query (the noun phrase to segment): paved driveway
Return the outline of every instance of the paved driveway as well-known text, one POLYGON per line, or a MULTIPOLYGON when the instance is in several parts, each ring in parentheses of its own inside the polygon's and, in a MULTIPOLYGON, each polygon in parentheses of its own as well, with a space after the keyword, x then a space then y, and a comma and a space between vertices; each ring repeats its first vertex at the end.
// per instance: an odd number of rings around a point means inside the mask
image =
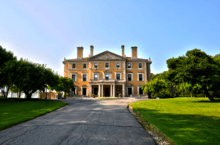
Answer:
POLYGON ((53 112, 48 114, 29 121, 18 125, 0 132, 0 144, 4 145, 8 144, 13 145, 80 145, 107 145, 116 144, 120 145, 124 144, 137 145, 151 145, 155 144, 151 137, 149 135, 129 112, 126 107, 129 102, 135 101, 134 97, 129 99, 113 100, 63 100, 69 103, 69 106, 65 107, 53 112))

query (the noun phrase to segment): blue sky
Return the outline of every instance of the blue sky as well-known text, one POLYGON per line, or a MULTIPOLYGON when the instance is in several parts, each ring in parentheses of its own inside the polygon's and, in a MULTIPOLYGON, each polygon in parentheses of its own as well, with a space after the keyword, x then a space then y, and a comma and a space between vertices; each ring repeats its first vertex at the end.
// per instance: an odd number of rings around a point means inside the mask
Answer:
POLYGON ((189 50, 196 48, 200 49, 210 55, 215 55, 220 53, 220 0, 125 0, 80 0, 76 1, 72 0, 38 0, 34 1, 26 0, 0 0, 0 44, 8 50, 13 51, 18 58, 22 57, 37 63, 43 63, 63 76, 63 64, 64 56, 68 59, 72 58, 76 58, 76 46, 84 46, 84 56, 89 56, 89 46, 94 45, 94 55, 103 51, 108 50, 121 55, 121 45, 125 45, 125 52, 126 56, 131 56, 131 46, 138 46, 138 57, 144 58, 148 59, 150 57, 152 61, 151 70, 152 73, 160 73, 167 70, 166 60, 170 58, 184 55, 189 50))

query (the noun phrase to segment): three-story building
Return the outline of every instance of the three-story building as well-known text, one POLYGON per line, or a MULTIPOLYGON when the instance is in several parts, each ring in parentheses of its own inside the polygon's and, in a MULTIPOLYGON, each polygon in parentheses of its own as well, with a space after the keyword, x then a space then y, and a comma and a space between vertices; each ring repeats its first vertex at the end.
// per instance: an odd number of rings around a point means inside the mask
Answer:
POLYGON ((83 47, 77 47, 77 59, 64 59, 63 63, 64 65, 64 77, 71 77, 74 81, 74 86, 71 91, 71 94, 77 96, 92 96, 93 93, 95 96, 104 97, 114 97, 120 94, 124 97, 136 96, 140 96, 147 95, 141 89, 141 85, 147 82, 147 80, 150 81, 150 64, 153 62, 149 59, 142 59, 137 57, 137 47, 131 47, 132 57, 126 57, 124 53, 124 45, 121 46, 122 55, 119 55, 109 51, 105 51, 100 53, 96 55, 93 55, 93 50, 94 48, 91 44, 90 49, 90 53, 89 57, 83 57, 83 47))

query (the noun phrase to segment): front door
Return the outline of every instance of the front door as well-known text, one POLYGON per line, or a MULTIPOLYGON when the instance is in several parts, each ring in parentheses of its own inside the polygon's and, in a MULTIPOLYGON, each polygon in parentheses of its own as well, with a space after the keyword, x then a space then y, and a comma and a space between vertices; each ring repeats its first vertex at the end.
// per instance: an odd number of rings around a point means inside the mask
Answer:
POLYGON ((105 88, 105 94, 106 98, 107 96, 110 97, 110 88, 105 88))
POLYGON ((98 95, 98 88, 94 88, 94 95, 98 95))
POLYGON ((129 96, 132 95, 132 88, 128 88, 128 94, 129 96))

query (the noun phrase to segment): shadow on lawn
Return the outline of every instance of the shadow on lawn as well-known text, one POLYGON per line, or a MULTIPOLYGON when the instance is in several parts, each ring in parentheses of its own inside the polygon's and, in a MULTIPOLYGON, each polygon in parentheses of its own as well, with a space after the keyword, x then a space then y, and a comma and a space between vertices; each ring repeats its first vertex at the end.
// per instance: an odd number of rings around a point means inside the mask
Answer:
POLYGON ((139 110, 137 110, 146 120, 155 125, 159 128, 159 130, 165 134, 170 138, 175 141, 175 143, 179 145, 193 144, 203 144, 201 145, 210 144, 220 144, 220 117, 199 115, 181 114, 160 113, 156 110, 144 109, 139 108, 141 109, 136 108, 139 110))

